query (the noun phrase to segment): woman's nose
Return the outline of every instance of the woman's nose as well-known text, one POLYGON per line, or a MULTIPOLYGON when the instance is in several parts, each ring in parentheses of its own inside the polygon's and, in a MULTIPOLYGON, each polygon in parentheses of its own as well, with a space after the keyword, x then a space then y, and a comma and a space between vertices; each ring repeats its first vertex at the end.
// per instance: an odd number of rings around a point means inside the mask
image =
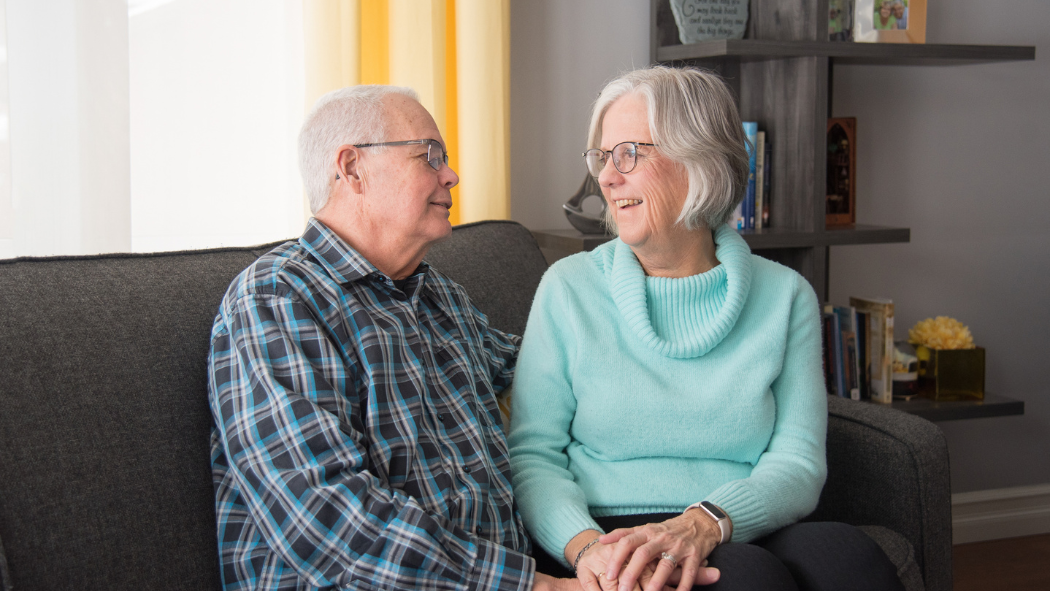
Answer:
POLYGON ((606 161, 598 177, 599 184, 602 186, 609 186, 618 182, 622 179, 622 174, 616 168, 610 156, 606 161))

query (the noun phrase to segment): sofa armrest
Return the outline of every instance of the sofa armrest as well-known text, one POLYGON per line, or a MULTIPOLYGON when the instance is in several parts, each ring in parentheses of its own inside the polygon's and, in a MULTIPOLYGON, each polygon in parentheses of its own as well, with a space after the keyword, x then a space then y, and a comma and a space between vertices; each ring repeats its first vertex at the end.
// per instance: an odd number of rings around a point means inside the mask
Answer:
POLYGON ((911 542, 927 591, 952 591, 951 551, 952 547, 950 479, 947 444, 940 429, 927 420, 884 406, 828 396, 829 418, 827 444, 828 478, 816 510, 808 519, 846 522, 853 525, 879 525, 900 533, 911 542))
POLYGON ((13 591, 13 585, 8 570, 8 566, 2 540, 0 540, 0 590, 5 591, 13 591))

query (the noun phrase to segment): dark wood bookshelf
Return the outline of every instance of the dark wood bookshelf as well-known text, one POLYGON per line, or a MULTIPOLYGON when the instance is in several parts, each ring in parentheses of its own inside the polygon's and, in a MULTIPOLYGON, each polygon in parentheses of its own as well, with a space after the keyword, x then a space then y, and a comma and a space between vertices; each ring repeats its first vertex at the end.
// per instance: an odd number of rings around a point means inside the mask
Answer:
MULTIPOLYGON (((830 228, 823 231, 812 232, 799 230, 775 228, 742 231, 741 235, 753 251, 866 244, 905 243, 910 241, 910 229, 857 224, 851 227, 830 228)), ((542 248, 569 254, 591 250, 613 238, 611 235, 593 234, 584 234, 574 229, 558 229, 556 230, 533 230, 532 234, 542 248)))
POLYGON ((917 397, 907 401, 897 400, 891 404, 892 408, 918 416, 934 422, 1024 415, 1024 401, 994 394, 986 393, 983 401, 947 401, 937 402, 927 398, 917 397))
MULTIPOLYGON (((746 39, 727 39, 682 45, 668 0, 650 0, 650 62, 677 66, 691 63, 720 72, 734 93, 742 121, 756 121, 772 145, 771 230, 743 234, 754 252, 793 268, 809 280, 817 294, 829 297, 830 246, 908 242, 909 229, 859 225, 846 229, 825 230, 826 204, 827 120, 831 116, 835 66, 846 64, 907 67, 930 65, 950 66, 1035 60, 1034 46, 949 44, 916 44, 833 42, 828 40, 827 2, 806 3, 795 0, 750 0, 746 39)), ((863 210, 856 219, 863 221, 863 210)), ((565 241, 564 236, 551 241, 565 241)))
POLYGON ((733 40, 727 39, 683 45, 668 45, 657 48, 656 61, 668 62, 727 57, 735 57, 745 61, 778 59, 796 57, 828 57, 841 64, 931 65, 965 64, 979 62, 1018 61, 1035 60, 1035 46, 925 44, 903 44, 814 41, 789 41, 750 39, 733 40))

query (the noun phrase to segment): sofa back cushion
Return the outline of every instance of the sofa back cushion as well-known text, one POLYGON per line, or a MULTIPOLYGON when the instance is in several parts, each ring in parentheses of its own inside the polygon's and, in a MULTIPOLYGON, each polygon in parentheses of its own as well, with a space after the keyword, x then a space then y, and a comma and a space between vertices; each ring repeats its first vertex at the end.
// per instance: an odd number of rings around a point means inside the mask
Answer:
MULTIPOLYGON (((16 589, 215 589, 220 587, 209 454, 210 414, 207 399, 206 361, 211 324, 224 292, 234 276, 274 245, 256 247, 141 255, 112 255, 0 261, 0 524, 0 569, 16 589)), ((461 226, 428 257, 434 266, 465 286, 496 327, 520 333, 545 263, 528 230, 512 222, 488 222, 461 226)))

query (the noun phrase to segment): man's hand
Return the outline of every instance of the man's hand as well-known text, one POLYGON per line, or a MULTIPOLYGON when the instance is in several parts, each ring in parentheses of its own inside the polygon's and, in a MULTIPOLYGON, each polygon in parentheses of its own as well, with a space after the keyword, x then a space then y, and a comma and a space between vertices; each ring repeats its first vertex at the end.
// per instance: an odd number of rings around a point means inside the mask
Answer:
POLYGON ((577 579, 561 579, 553 577, 538 572, 535 574, 533 590, 536 591, 582 591, 582 587, 577 579))

